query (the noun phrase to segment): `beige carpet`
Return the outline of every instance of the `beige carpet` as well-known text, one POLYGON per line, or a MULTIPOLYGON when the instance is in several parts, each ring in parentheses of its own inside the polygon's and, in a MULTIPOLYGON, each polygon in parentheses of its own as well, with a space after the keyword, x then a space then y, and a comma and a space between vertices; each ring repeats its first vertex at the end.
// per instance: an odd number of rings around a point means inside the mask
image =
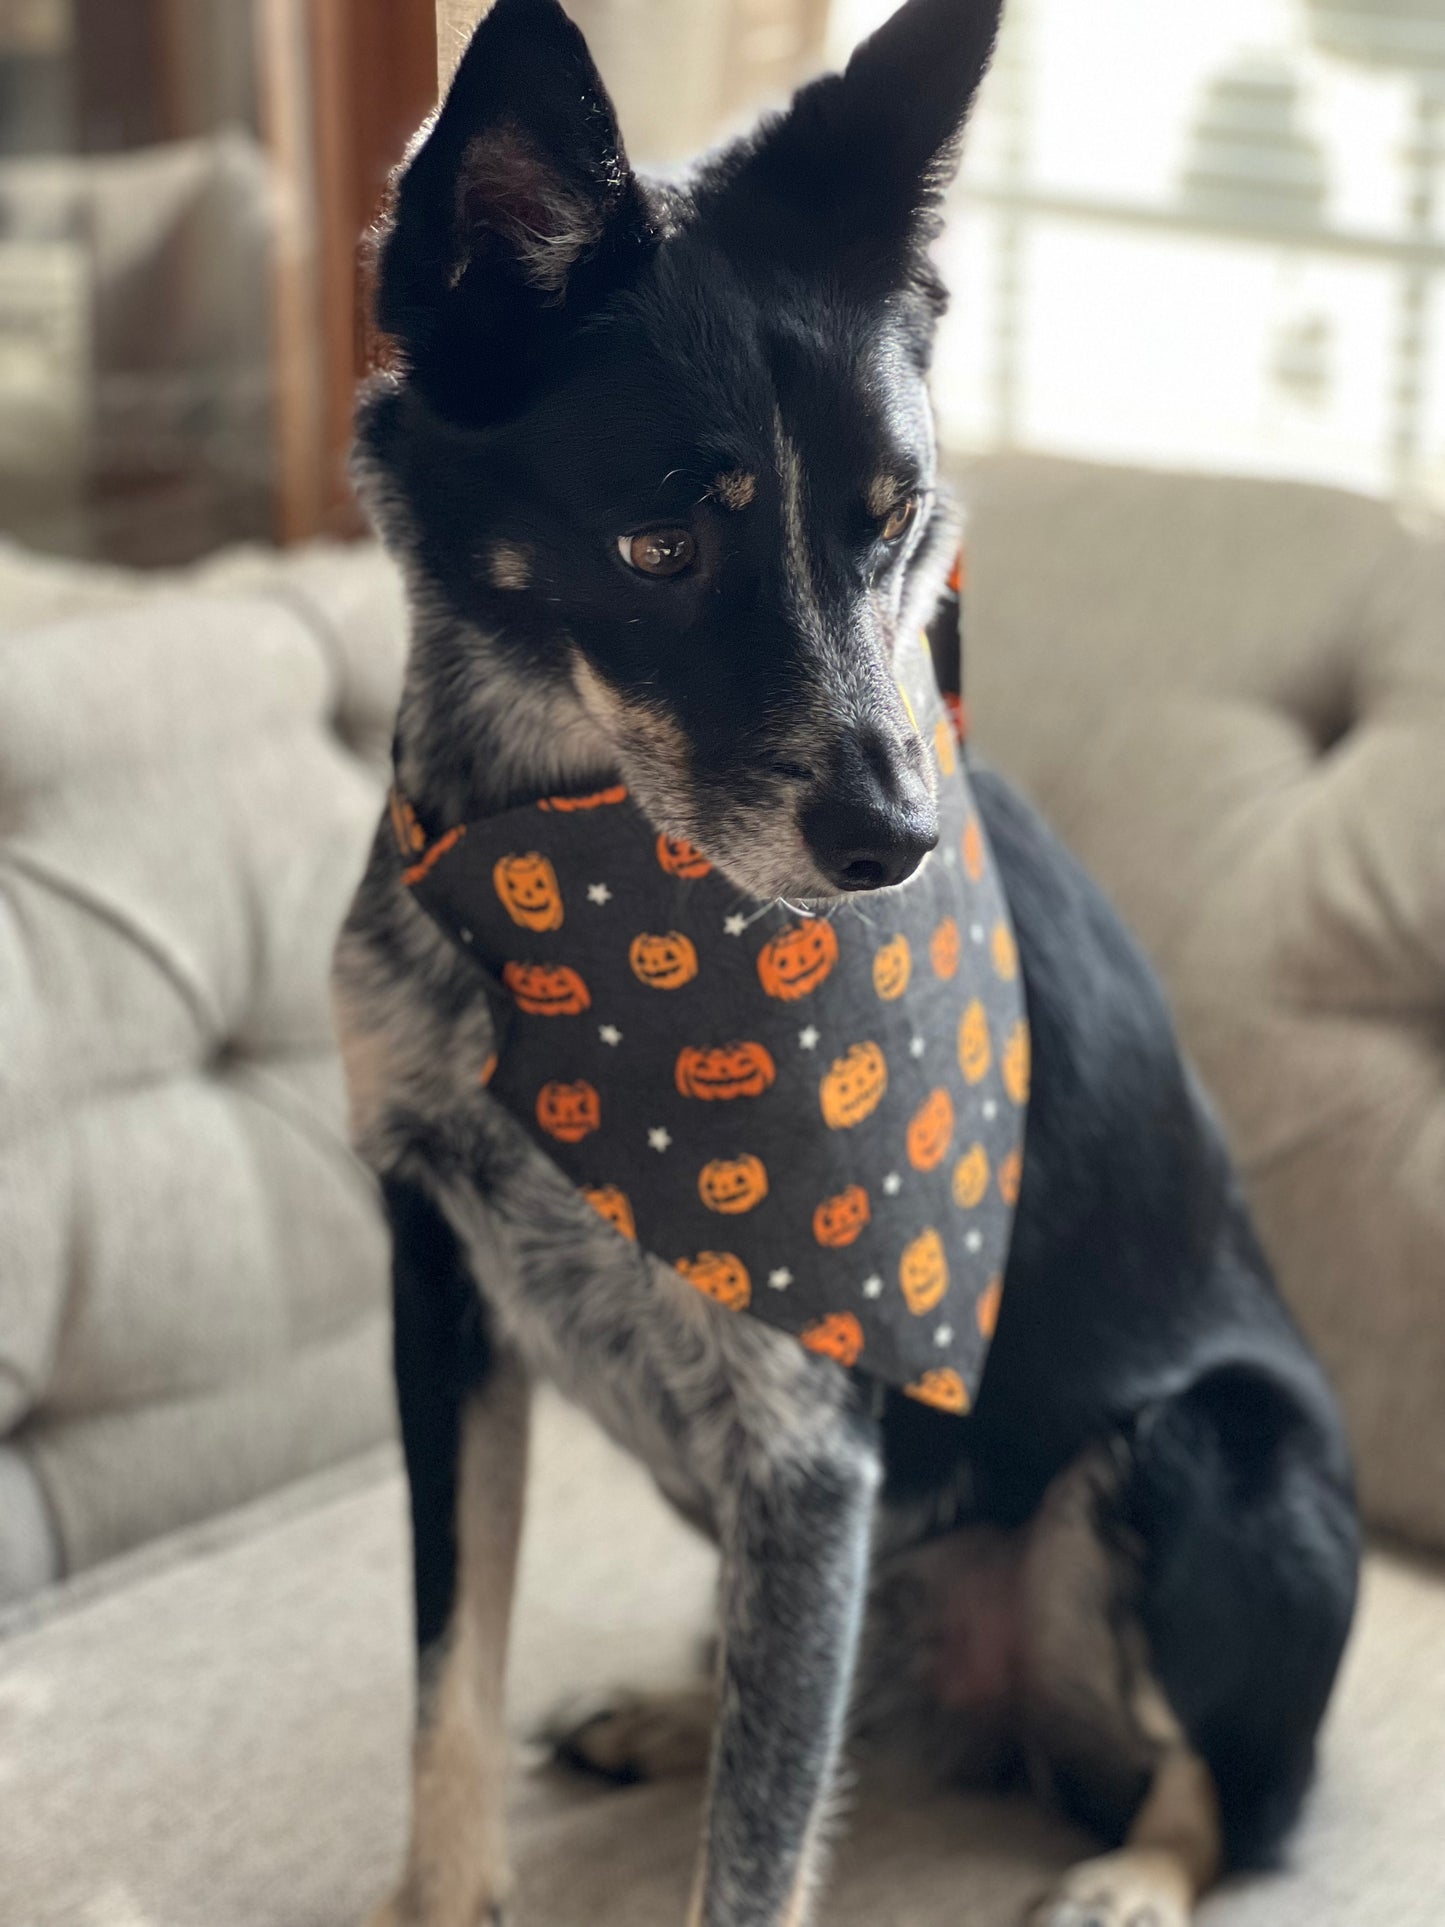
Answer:
MULTIPOLYGON (((349 1927, 384 1884, 400 1850, 409 1695, 402 1488, 389 1459, 378 1459, 83 1581, 41 1620, 14 1624, 0 1652, 0 1924, 14 1927, 349 1927)), ((1206 1927, 1437 1927, 1445 1907, 1445 1578, 1378 1558, 1328 1746, 1327 1768, 1290 1876, 1241 1888, 1210 1903, 1206 1927)), ((516 1654, 514 1704, 520 1733, 569 1694, 683 1672, 707 1614, 711 1556, 666 1516, 632 1467, 550 1402, 542 1413, 516 1654)), ((1080 1844, 1067 1829, 1028 1809, 892 1785, 863 1788, 821 1918, 847 1927, 1003 1927, 1080 1844)), ((683 1918, 697 1786, 612 1792, 540 1767, 522 1754, 514 1820, 523 1927, 668 1927, 683 1918)))

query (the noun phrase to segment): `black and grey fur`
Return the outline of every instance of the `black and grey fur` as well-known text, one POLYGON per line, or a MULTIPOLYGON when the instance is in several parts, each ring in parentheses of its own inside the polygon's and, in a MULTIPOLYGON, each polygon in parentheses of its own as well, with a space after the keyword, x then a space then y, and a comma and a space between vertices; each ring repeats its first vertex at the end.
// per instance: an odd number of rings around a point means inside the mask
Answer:
MULTIPOLYGON (((1220 1871, 1270 1859, 1297 1815, 1353 1605, 1358 1547, 1348 1459, 1332 1397, 1276 1294, 1212 1116, 1184 1064, 1154 977, 1098 892, 1022 801, 986 773, 976 787, 1017 928, 1036 1059, 1023 1186, 996 1347, 975 1413, 956 1420, 869 1388, 755 1320, 730 1316, 613 1235, 475 1080, 491 1040, 474 973, 408 898, 384 827, 341 940, 335 977, 357 1145, 382 1180, 395 1236, 396 1378, 413 1504, 420 1681, 411 1848, 401 1886, 378 1920, 472 1927, 505 1907, 503 1661, 526 1458, 527 1384, 550 1377, 648 1465, 667 1497, 722 1548, 716 1688, 667 1708, 624 1702, 570 1738, 572 1754, 625 1777, 708 1755, 711 1779, 692 1918, 706 1927, 789 1927, 806 1916, 849 1715, 862 1742, 906 1745, 946 1770, 1021 1775, 1095 1824, 1119 1851, 1080 1870, 1038 1913, 1055 1927, 1177 1927, 1220 1871)), ((629 170, 605 90, 556 0, 497 0, 399 182, 380 257, 378 312, 400 361, 362 400, 359 467, 374 517, 409 579, 414 636, 396 737, 399 780, 429 832, 547 793, 623 779, 663 830, 693 839, 750 894, 832 900, 906 877, 937 835, 926 763, 889 669, 894 639, 931 609, 953 540, 937 490, 926 374, 941 294, 924 252, 997 26, 997 0, 909 0, 849 64, 679 187, 646 185, 629 170), (656 530, 690 559, 666 576, 631 567, 630 538, 656 530)))

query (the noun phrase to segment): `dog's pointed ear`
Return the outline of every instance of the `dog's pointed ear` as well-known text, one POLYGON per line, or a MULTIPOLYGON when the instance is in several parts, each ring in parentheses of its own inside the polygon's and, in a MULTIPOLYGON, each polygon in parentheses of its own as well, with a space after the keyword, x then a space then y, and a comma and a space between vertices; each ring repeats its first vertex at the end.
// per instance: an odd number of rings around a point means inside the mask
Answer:
MULTIPOLYGON (((564 310, 572 317, 625 275, 653 238, 647 209, 624 152, 613 106, 580 33, 556 0, 497 0, 476 28, 441 108, 398 172, 379 254, 375 319, 416 371, 433 373, 451 350, 473 365, 531 354, 527 336, 554 328, 564 310)), ((522 368, 511 359, 512 386, 522 368)))
POLYGON ((908 0, 856 49, 843 72, 822 77, 802 89, 782 116, 765 125, 754 142, 723 161, 717 175, 717 206, 727 218, 749 212, 755 242, 767 235, 779 253, 795 265, 839 260, 895 273, 906 266, 934 230, 939 205, 956 169, 962 133, 996 43, 1003 0, 908 0))

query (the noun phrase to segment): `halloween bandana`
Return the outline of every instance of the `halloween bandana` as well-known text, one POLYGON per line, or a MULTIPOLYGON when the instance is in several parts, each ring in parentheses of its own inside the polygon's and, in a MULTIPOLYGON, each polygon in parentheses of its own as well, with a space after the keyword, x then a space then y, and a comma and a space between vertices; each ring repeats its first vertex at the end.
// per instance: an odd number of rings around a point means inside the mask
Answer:
POLYGON ((1020 1172, 1030 1050, 1014 938, 951 723, 921 638, 899 650, 899 683, 937 766, 942 841, 911 880, 896 888, 849 900, 819 918, 745 898, 692 846, 660 834, 622 788, 549 799, 428 838, 399 797, 392 806, 407 887, 472 961, 497 1016, 498 1054, 477 1073, 615 1231, 665 1260, 721 1307, 757 1315, 810 1347, 951 1412, 969 1409, 995 1324, 1020 1172))

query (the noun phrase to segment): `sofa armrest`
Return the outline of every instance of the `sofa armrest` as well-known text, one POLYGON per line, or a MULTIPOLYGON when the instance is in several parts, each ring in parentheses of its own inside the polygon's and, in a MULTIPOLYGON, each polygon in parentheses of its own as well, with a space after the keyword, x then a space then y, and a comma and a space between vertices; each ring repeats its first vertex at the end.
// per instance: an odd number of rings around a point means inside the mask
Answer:
POLYGON ((1358 1449, 1363 1500, 1374 1524, 1445 1546, 1445 978, 1445 540, 1437 526, 1406 527, 1390 508, 1330 490, 1012 457, 982 464, 969 478, 968 683, 979 748, 1031 793, 1117 902, 1165 974, 1185 1040, 1219 1103, 1283 1288, 1338 1383, 1358 1449))

